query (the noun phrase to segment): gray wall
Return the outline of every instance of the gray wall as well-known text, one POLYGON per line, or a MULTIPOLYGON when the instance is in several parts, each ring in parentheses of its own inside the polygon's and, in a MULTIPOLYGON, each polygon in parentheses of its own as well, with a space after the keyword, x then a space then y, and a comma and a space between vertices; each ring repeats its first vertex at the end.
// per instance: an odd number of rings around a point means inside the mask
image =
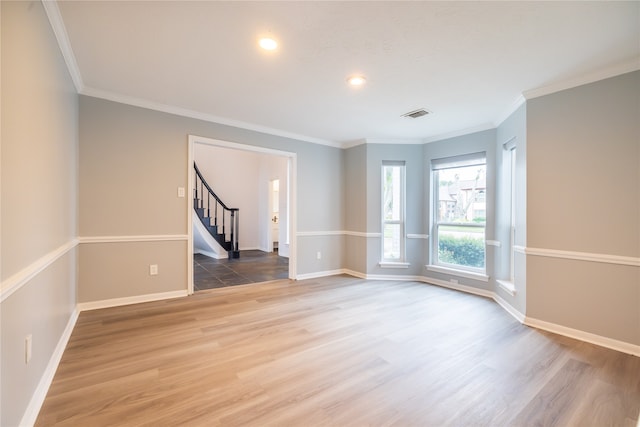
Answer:
POLYGON ((0 426, 15 426, 20 422, 74 311, 76 299, 76 274, 77 200, 78 98, 42 5, 38 2, 3 2, 1 6, 2 145, 1 168, 0 276, 2 280, 3 298, 0 308, 1 340, 1 377, 0 426), (7 281, 11 277, 25 277, 23 286, 11 294, 5 294, 7 281), (25 336, 32 334, 33 355, 30 362, 25 364, 25 336), (43 264, 40 259, 50 257, 60 247, 71 248, 53 262, 43 264), (45 268, 28 280, 21 271, 39 266, 45 268))
MULTIPOLYGON (((640 72, 634 72, 530 100, 527 106, 527 246, 531 248, 630 257, 639 257, 640 250, 640 72)), ((527 316, 638 345, 640 341, 640 268, 631 266, 529 255, 527 259, 527 316)))
MULTIPOLYGON (((363 144, 344 150, 344 216, 345 228, 346 232, 367 233, 367 193, 366 189, 367 175, 367 151, 369 147, 363 140, 363 144)), ((360 235, 347 234, 344 238, 345 245, 344 268, 361 273, 365 273, 367 262, 367 238, 360 235)))
MULTIPOLYGON (((111 236, 184 235, 188 234, 186 211, 191 198, 177 198, 177 186, 187 187, 188 168, 187 163, 189 134, 238 143, 297 153, 297 199, 298 231, 328 231, 341 230, 343 226, 342 154, 340 149, 262 134, 89 97, 80 96, 80 233, 82 237, 111 236)), ((123 242, 81 244, 79 302, 87 302, 165 292, 186 290, 188 257, 183 241, 168 242, 136 242, 138 250, 132 252, 125 265, 118 255, 127 244, 123 242), (150 262, 144 254, 155 251, 159 245, 164 246, 157 257, 171 260, 168 265, 158 262, 160 274, 149 281, 148 266, 150 262), (98 257, 105 257, 103 264, 98 257)), ((334 235, 321 236, 302 236, 298 238, 297 274, 338 269, 342 266, 342 244, 334 235), (318 249, 325 254, 320 261, 315 258, 318 249)))
POLYGON ((496 279, 509 281, 510 277, 510 209, 511 198, 510 175, 510 152, 504 150, 504 144, 515 138, 516 154, 516 188, 515 192, 516 204, 515 225, 516 229, 515 238, 515 244, 522 247, 526 247, 526 226, 527 222, 526 199, 527 191, 526 178, 526 118, 527 106, 523 104, 497 127, 496 141, 496 207, 494 239, 501 243, 500 247, 490 247, 494 254, 494 274, 491 281, 497 294, 524 316, 526 312, 526 257, 523 252, 516 252, 514 256, 515 272, 515 297, 509 294, 496 284, 496 279))
MULTIPOLYGON (((406 227, 405 232, 409 234, 426 234, 429 232, 423 229, 424 205, 423 173, 424 169, 423 160, 423 144, 400 145, 396 144, 369 144, 366 153, 367 180, 366 184, 367 202, 366 216, 367 220, 367 231, 371 233, 382 233, 382 207, 381 209, 382 185, 381 169, 383 161, 405 161, 406 187, 405 213, 406 227)), ((379 264, 382 258, 382 241, 380 236, 379 238, 368 238, 367 269, 367 274, 410 275, 414 276, 421 273, 424 265, 423 242, 418 239, 406 239, 406 261, 411 265, 406 269, 393 269, 381 268, 379 264)))
MULTIPOLYGON (((486 155, 487 166, 486 185, 487 190, 486 209, 486 237, 489 241, 494 239, 495 229, 494 217, 495 201, 496 162, 495 157, 496 129, 484 131, 438 141, 425 145, 423 161, 425 169, 425 202, 429 207, 432 194, 432 187, 430 170, 431 160, 484 151, 486 155)), ((491 283, 462 277, 455 277, 461 285, 493 291, 491 283)), ((486 247, 486 261, 487 273, 490 277, 494 275, 494 247, 486 247)), ((444 281, 449 281, 451 276, 424 269, 423 275, 444 281)), ((433 228, 433 213, 429 211, 430 225, 433 228)), ((427 265, 431 263, 430 254, 424 258, 427 265)), ((429 241, 433 242, 431 229, 428 233, 430 237, 429 241)))

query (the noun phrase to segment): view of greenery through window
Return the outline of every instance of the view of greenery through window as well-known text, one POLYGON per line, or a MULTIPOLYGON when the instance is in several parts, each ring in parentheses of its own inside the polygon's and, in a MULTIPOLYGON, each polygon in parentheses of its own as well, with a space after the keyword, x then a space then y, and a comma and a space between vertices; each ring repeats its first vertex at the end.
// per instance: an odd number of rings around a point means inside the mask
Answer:
POLYGON ((437 263, 474 268, 485 269, 485 233, 486 211, 486 164, 449 168, 433 171, 438 184, 437 229, 437 263))
POLYGON ((383 260, 396 261, 402 260, 403 255, 402 246, 403 224, 402 200, 403 170, 404 166, 398 165, 383 165, 382 171, 383 181, 383 241, 383 260))

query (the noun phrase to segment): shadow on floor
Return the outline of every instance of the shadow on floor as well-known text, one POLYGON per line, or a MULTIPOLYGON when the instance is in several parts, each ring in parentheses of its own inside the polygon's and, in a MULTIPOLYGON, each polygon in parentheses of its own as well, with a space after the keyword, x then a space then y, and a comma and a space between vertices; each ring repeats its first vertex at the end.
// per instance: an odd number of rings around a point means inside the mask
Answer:
POLYGON ((240 252, 240 257, 236 259, 214 259, 201 254, 194 254, 194 290, 196 291, 281 279, 286 279, 288 275, 288 258, 279 256, 275 253, 270 253, 257 250, 249 250, 240 252))

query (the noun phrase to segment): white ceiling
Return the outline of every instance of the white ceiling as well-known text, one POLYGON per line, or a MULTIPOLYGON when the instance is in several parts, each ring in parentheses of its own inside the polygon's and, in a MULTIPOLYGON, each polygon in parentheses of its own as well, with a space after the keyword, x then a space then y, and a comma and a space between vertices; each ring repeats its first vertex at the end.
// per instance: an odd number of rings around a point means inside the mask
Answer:
MULTIPOLYGON (((316 142, 347 146, 360 139, 422 141, 496 126, 524 95, 533 95, 640 68, 640 2, 278 2, 58 1, 57 36, 64 42, 64 28, 68 37, 67 61, 78 64, 74 72, 80 93, 112 99, 316 142), (257 37, 268 32, 280 42, 277 52, 268 53, 257 48, 257 37), (348 74, 363 73, 367 78, 366 86, 355 90, 346 84, 348 74), (434 113, 418 119, 401 118, 401 114, 423 107, 434 113)), ((55 30, 55 3, 47 8, 55 30)))

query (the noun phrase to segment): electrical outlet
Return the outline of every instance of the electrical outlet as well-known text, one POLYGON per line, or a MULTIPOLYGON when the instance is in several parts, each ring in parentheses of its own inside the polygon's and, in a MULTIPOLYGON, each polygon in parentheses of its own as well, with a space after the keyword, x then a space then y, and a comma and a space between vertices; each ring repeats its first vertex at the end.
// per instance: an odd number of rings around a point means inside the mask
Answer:
POLYGON ((31 360, 32 354, 32 335, 30 334, 25 337, 25 363, 27 363, 31 360))
POLYGON ((178 187, 177 190, 177 196, 180 198, 184 198, 185 196, 185 188, 183 187, 178 187))
POLYGON ((322 254, 321 251, 317 251, 317 260, 320 260, 322 258, 322 254))
POLYGON ((153 276, 154 275, 158 275, 158 266, 157 264, 153 264, 149 266, 149 274, 153 276))

